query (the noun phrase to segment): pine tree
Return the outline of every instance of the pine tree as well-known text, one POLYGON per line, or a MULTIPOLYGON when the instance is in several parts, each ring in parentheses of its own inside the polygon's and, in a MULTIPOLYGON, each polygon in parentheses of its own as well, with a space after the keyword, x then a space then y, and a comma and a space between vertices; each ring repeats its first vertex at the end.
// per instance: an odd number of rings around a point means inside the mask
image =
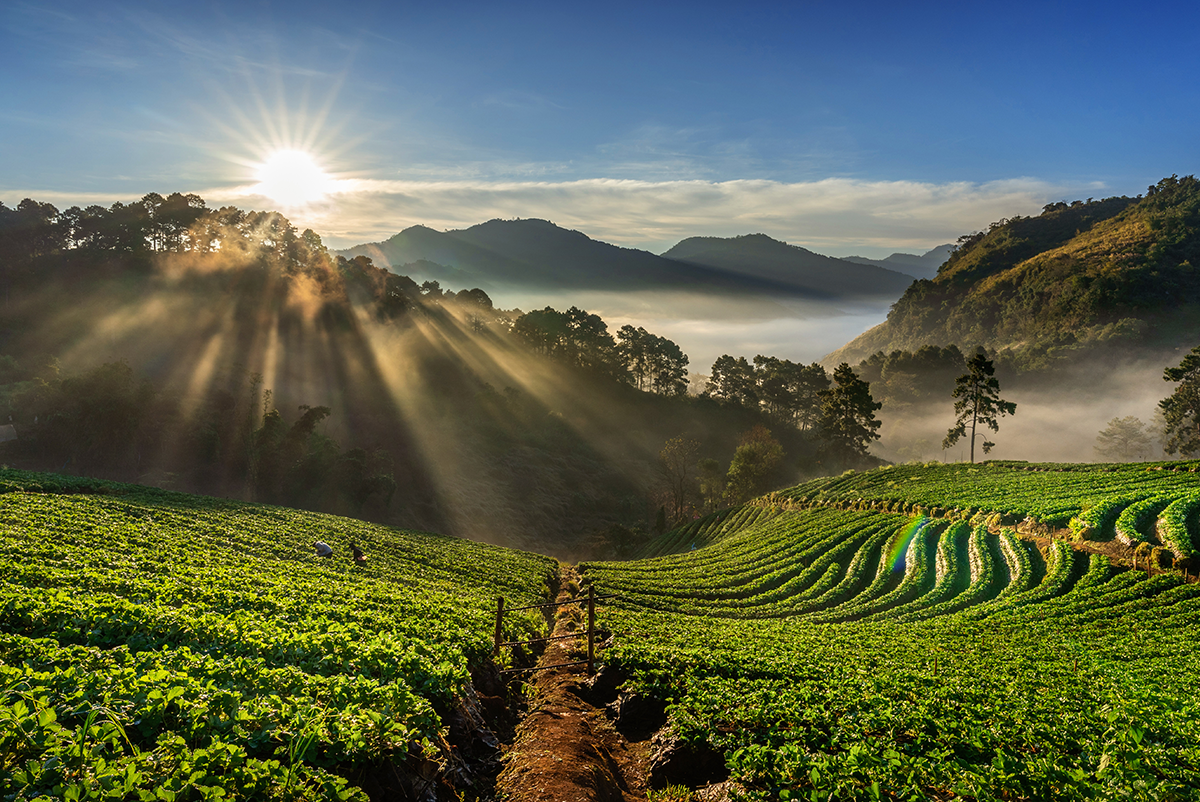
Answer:
MULTIPOLYGON (((994 375, 995 371, 992 361, 981 348, 967 363, 968 372, 957 379, 953 397, 955 401, 954 411, 957 417, 956 425, 949 430, 942 444, 943 449, 951 448, 960 438, 967 436, 968 424, 970 429, 970 461, 974 464, 975 442, 978 426, 986 426, 994 432, 998 432, 998 417, 1015 414, 1016 404, 999 398, 1000 385, 994 375)), ((988 453, 996 445, 985 438, 982 447, 984 454, 988 453)))
POLYGON ((1169 454, 1190 455, 1200 451, 1200 346, 1196 346, 1182 361, 1178 367, 1164 369, 1164 381, 1180 383, 1172 395, 1158 403, 1165 422, 1165 451, 1169 454))
POLYGON ((883 405, 871 396, 869 383, 861 380, 847 363, 842 363, 833 373, 834 386, 818 393, 822 400, 819 426, 820 436, 824 443, 824 451, 832 457, 848 461, 865 457, 870 443, 880 437, 877 431, 881 424, 873 414, 883 405))

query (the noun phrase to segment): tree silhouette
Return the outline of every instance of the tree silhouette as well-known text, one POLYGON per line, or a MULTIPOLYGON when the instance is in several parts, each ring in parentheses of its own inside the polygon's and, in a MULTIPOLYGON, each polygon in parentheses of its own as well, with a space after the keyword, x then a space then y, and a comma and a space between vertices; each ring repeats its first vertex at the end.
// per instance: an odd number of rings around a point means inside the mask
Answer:
MULTIPOLYGON (((983 424, 994 432, 998 431, 998 417, 1015 414, 1016 404, 999 398, 999 383, 994 375, 995 371, 993 361, 980 349, 967 363, 968 372, 957 379, 953 397, 955 401, 954 409, 957 419, 955 426, 950 429, 943 441, 943 449, 951 448, 960 438, 967 436, 968 424, 970 429, 970 461, 974 464, 975 442, 978 427, 983 424)), ((988 454, 995 444, 985 438, 982 447, 984 453, 988 454)))
POLYGON ((1118 462, 1132 461, 1140 457, 1145 457, 1151 446, 1151 439, 1142 421, 1134 416, 1129 416, 1122 418, 1114 418, 1108 422, 1107 428, 1099 432, 1094 450, 1097 456, 1104 460, 1118 462))
POLYGON ((873 413, 883 405, 872 398, 869 382, 862 381, 847 363, 841 363, 833 374, 834 386, 819 393, 822 400, 820 421, 817 426, 824 444, 823 452, 837 459, 848 460, 860 459, 866 456, 870 442, 879 439, 878 429, 881 425, 873 413))
POLYGON ((1172 395, 1158 403, 1163 414, 1166 440, 1164 447, 1167 454, 1190 455, 1200 451, 1200 346, 1196 346, 1177 367, 1164 369, 1164 381, 1180 383, 1172 395))
POLYGON ((667 440, 659 456, 659 469, 669 491, 670 514, 672 522, 676 523, 683 520, 694 485, 693 474, 700 443, 682 436, 667 440))

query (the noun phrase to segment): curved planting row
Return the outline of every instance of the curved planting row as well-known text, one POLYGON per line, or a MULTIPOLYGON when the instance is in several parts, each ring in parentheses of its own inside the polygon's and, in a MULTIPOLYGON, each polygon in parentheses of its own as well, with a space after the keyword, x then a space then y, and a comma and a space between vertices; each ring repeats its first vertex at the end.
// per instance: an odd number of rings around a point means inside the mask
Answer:
MULTIPOLYGON (((1174 500, 1194 493, 1200 485, 1196 472, 1200 462, 1108 466, 1076 465, 1065 471, 1056 466, 1022 465, 1027 470, 1013 470, 1010 464, 900 465, 863 473, 850 472, 842 476, 812 481, 773 495, 768 500, 808 503, 834 502, 843 505, 864 502, 921 511, 955 511, 967 518, 979 511, 998 513, 1015 521, 1029 517, 1050 527, 1066 527, 1077 519, 1075 526, 1099 540, 1114 537, 1110 527, 1126 505, 1155 495, 1174 500)), ((1200 535, 1193 526, 1187 539, 1194 545, 1200 535)))
POLYGON ((1200 539, 1195 536, 1200 530, 1200 489, 1189 494, 1175 499, 1163 510, 1156 527, 1159 539, 1178 559, 1189 567, 1195 564, 1200 553, 1197 544, 1200 539))
POLYGON ((1164 546, 1183 560, 1193 555, 1200 496, 1194 473, 1119 466, 1018 470, 995 466, 905 466, 813 482, 755 502, 766 509, 792 501, 791 509, 733 532, 734 512, 723 516, 720 538, 686 552, 634 563, 592 563, 581 566, 586 581, 620 594, 601 614, 616 643, 603 657, 631 677, 624 690, 667 700, 671 725, 686 742, 705 743, 725 756, 726 768, 745 799, 943 800, 948 799, 1200 799, 1200 706, 1193 638, 1200 621, 1200 587, 1173 572, 1149 576, 1057 540, 1019 538, 1010 526, 1030 519, 1072 528, 1089 539, 1164 546))

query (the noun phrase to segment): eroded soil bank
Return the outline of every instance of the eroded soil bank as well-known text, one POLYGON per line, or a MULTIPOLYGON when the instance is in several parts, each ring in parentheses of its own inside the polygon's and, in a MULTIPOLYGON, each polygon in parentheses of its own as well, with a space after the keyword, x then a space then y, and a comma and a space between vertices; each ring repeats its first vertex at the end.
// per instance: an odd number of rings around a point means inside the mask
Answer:
MULTIPOLYGON (((550 636, 581 636, 548 642, 537 664, 545 669, 530 673, 527 680, 531 695, 528 710, 503 758, 504 767, 497 781, 497 799, 515 802, 629 802, 645 799, 649 775, 649 740, 634 744, 618 731, 602 707, 595 706, 595 680, 587 676, 585 665, 550 667, 586 659, 587 619, 581 604, 559 607, 550 636)), ((567 601, 579 592, 578 578, 572 568, 564 568, 558 601, 567 601)))

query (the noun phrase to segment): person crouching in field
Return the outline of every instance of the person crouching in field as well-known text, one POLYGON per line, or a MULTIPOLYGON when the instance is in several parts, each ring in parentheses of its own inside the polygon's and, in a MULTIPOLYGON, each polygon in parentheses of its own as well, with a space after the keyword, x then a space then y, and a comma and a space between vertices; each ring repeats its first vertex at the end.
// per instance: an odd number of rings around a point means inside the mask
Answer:
POLYGON ((317 541, 313 544, 316 552, 316 556, 327 558, 332 557, 333 551, 329 545, 323 541, 317 541))
POLYGON ((367 559, 363 551, 356 544, 352 542, 351 545, 352 557, 355 564, 366 564, 367 559))

